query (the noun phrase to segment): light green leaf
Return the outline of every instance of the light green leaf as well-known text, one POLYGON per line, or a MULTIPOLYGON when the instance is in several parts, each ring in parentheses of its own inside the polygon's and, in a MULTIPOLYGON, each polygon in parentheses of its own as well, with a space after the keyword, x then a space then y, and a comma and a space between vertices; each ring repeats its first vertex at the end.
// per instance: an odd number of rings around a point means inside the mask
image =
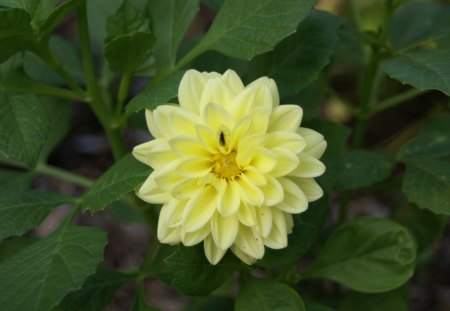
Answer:
POLYGON ((399 290, 389 292, 374 294, 368 294, 353 292, 345 299, 342 302, 339 309, 341 311, 359 311, 363 310, 368 311, 377 311, 381 310, 388 311, 405 311, 410 310, 407 302, 399 290))
POLYGON ((306 311, 302 300, 296 291, 290 287, 282 283, 273 280, 265 279, 252 279, 245 281, 238 294, 235 307, 235 311, 271 311, 275 310, 292 311, 306 311))
POLYGON ((211 265, 207 260, 204 253, 203 245, 195 247, 187 247, 179 246, 174 253, 167 257, 164 261, 167 267, 170 281, 170 285, 174 287, 184 294, 194 296, 201 295, 205 295, 211 292, 220 286, 226 279, 230 277, 233 272, 236 268, 237 263, 234 257, 228 256, 224 257, 217 265, 211 265))
POLYGON ((99 178, 86 194, 82 197, 82 201, 81 205, 84 211, 89 210, 92 212, 97 212, 104 209, 109 204, 119 199, 124 195, 134 190, 143 183, 150 174, 151 168, 139 162, 131 155, 127 155, 117 162, 105 173, 99 178))
POLYGON ((267 248, 263 258, 256 263, 258 266, 267 267, 278 267, 294 263, 304 255, 312 245, 316 238, 316 231, 315 227, 305 222, 298 220, 295 224, 292 233, 288 237, 288 247, 280 250, 275 250, 267 248))
POLYGON ((311 10, 315 1, 311 0, 298 1, 294 0, 228 0, 222 6, 212 25, 203 39, 188 55, 193 58, 208 50, 215 50, 226 55, 237 58, 246 59, 250 59, 254 56, 269 51, 279 42, 284 38, 293 33, 302 19, 306 17, 311 10))
POLYGON ((396 288, 403 284, 413 275, 416 255, 416 243, 408 230, 393 221, 385 219, 363 218, 357 218, 339 227, 330 237, 311 266, 304 271, 303 278, 324 278, 333 280, 360 292, 373 293, 382 292, 396 288))
POLYGON ((126 106, 127 110, 132 112, 136 112, 142 109, 146 109, 151 110, 156 109, 159 105, 166 104, 170 100, 178 96, 178 88, 181 80, 185 72, 183 71, 177 71, 159 83, 155 85, 144 91, 130 101, 130 103, 126 106))
POLYGON ((450 49, 440 49, 438 50, 426 50, 407 53, 393 59, 388 60, 384 65, 384 71, 391 77, 405 84, 408 84, 420 90, 438 90, 450 96, 450 49))
POLYGON ((113 15, 109 16, 106 22, 106 28, 108 37, 104 40, 107 42, 115 38, 120 36, 127 35, 137 32, 145 32, 149 31, 149 20, 145 18, 145 16, 142 11, 135 7, 130 0, 124 0, 121 5, 118 9, 113 15))
POLYGON ((328 63, 333 52, 338 39, 338 33, 341 23, 338 18, 328 13, 319 11, 315 11, 300 23, 296 33, 283 40, 275 47, 274 51, 265 54, 255 58, 252 65, 251 72, 253 72, 255 77, 266 75, 274 79, 277 83, 281 96, 290 96, 295 94, 310 83, 318 78, 319 74, 328 63))
POLYGON ((41 150, 47 139, 49 130, 50 119, 47 110, 35 94, 23 94, 0 92, 0 158, 12 159, 24 164, 30 168, 35 168, 41 150))
POLYGON ((6 310, 23 310, 48 311, 58 303, 67 292, 80 288, 86 277, 93 273, 97 265, 102 258, 103 252, 106 242, 106 233, 96 228, 79 227, 65 223, 62 227, 46 238, 37 242, 13 255, 0 264, 0 305, 6 310))
POLYGON ((162 68, 167 67, 172 68, 175 62, 178 47, 184 35, 196 14, 199 8, 198 0, 184 1, 186 0, 155 0, 149 2, 149 8, 152 19, 154 33, 157 39, 155 49, 156 64, 162 68))
POLYGON ((42 222, 52 209, 62 204, 75 202, 72 198, 55 193, 38 191, 27 191, 25 192, 0 192, 0 240, 13 235, 21 235, 40 224, 42 222))
POLYGON ((402 186, 402 190, 409 201, 416 204, 421 208, 428 209, 437 214, 441 214, 450 215, 450 162, 421 158, 412 158, 405 161, 406 171, 402 186))
POLYGON ((372 185, 389 177, 393 167, 393 163, 387 155, 382 153, 364 150, 351 150, 338 158, 331 169, 335 171, 335 177, 336 181, 335 188, 338 191, 353 190, 372 185))
POLYGON ((140 64, 147 58, 154 44, 154 38, 152 34, 148 32, 136 32, 131 34, 121 36, 113 39, 108 42, 105 47, 105 56, 108 61, 111 70, 124 73, 135 71, 140 64))
POLYGON ((33 31, 30 25, 31 19, 27 12, 21 9, 12 8, 14 9, 0 10, 0 63, 2 63, 18 52, 24 50, 32 50, 34 47, 33 31))
POLYGON ((65 296, 63 300, 59 304, 53 311, 88 311, 101 310, 110 303, 115 293, 121 286, 130 281, 132 281, 133 275, 128 274, 124 274, 116 270, 100 267, 98 267, 96 273, 87 278, 82 288, 77 291, 71 292, 65 296))

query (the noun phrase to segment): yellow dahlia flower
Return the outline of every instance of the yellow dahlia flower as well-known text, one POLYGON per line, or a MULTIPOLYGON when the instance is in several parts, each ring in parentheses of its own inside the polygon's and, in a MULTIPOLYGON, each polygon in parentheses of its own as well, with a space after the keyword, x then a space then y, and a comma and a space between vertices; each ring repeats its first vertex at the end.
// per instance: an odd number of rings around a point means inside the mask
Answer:
POLYGON ((279 95, 275 82, 265 76, 245 86, 234 71, 229 70, 222 75, 215 72, 203 73, 189 69, 181 80, 178 93, 179 105, 171 104, 160 106, 153 111, 146 111, 147 126, 155 139, 135 147, 133 153, 136 158, 155 169, 136 194, 142 199, 150 203, 162 204, 157 231, 158 239, 163 243, 191 246, 203 242, 206 256, 211 264, 217 264, 229 249, 245 263, 250 264, 263 257, 266 248, 279 249, 287 246, 287 236, 293 229, 293 215, 307 210, 308 203, 321 197, 324 193, 314 179, 325 171, 324 165, 318 160, 327 146, 322 135, 310 129, 300 127, 303 109, 295 105, 279 105, 279 95))

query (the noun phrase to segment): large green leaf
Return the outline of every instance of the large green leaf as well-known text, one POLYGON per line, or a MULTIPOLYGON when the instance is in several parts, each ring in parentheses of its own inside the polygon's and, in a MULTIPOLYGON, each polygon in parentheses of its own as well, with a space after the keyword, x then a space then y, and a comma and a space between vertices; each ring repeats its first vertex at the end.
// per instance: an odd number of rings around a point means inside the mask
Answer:
POLYGON ((330 168, 335 171, 335 189, 338 191, 353 190, 365 187, 381 181, 387 178, 390 174, 393 167, 393 163, 387 155, 378 152, 363 150, 352 150, 340 156, 339 156, 330 168))
POLYGON ((77 7, 83 0, 70 0, 61 4, 56 7, 51 11, 46 19, 39 24, 39 39, 47 39, 51 34, 54 29, 63 21, 65 17, 77 7))
POLYGON ((303 278, 327 278, 343 284, 357 291, 369 293, 381 292, 396 288, 403 284, 413 275, 416 255, 416 245, 414 239, 407 229, 396 223, 386 219, 358 218, 339 227, 330 237, 314 262, 303 273, 303 278))
POLYGON ((328 13, 315 11, 303 20, 295 33, 279 43, 273 51, 255 58, 251 69, 257 77, 264 75, 270 76, 276 81, 280 91, 280 96, 288 96, 293 95, 310 83, 318 78, 319 74, 328 63, 333 52, 338 38, 338 33, 341 23, 338 18, 328 13))
POLYGON ((333 309, 327 306, 323 305, 310 301, 305 300, 304 302, 305 308, 308 311, 335 311, 335 309, 333 309))
POLYGON ((196 14, 199 8, 198 0, 184 1, 186 0, 155 0, 149 2, 149 7, 153 25, 153 30, 157 39, 155 49, 155 56, 157 61, 157 65, 161 67, 173 67, 176 57, 178 47, 186 31, 196 14))
POLYGON ((201 42, 190 52, 192 56, 196 56, 208 50, 215 50, 226 55, 237 58, 250 59, 254 56, 269 51, 279 42, 290 34, 294 33, 299 23, 311 11, 314 0, 308 0, 300 1, 296 0, 228 0, 222 6, 212 25, 201 42))
POLYGON ((280 250, 274 250, 267 248, 263 258, 257 262, 257 265, 264 267, 278 267, 293 263, 302 257, 312 245, 316 238, 316 231, 315 227, 305 222, 298 220, 295 224, 293 231, 288 237, 288 247, 280 250))
POLYGON ((93 273, 97 265, 101 261, 106 241, 106 233, 96 228, 79 227, 65 223, 64 225, 48 237, 31 245, 5 260, 0 265, 0 304, 4 310, 23 310, 48 311, 57 304, 67 292, 80 288, 87 276, 93 273))
POLYGON ((75 199, 55 193, 38 191, 27 191, 25 192, 0 192, 0 240, 6 237, 14 235, 21 235, 40 224, 53 208, 65 203, 73 203, 75 199))
POLYGON ((405 84, 408 84, 420 90, 438 90, 450 96, 450 49, 437 49, 435 50, 428 50, 418 51, 402 54, 398 57, 388 60, 384 65, 384 71, 391 77, 405 84))
POLYGON ((213 311, 211 310, 218 311, 234 311, 234 301, 231 297, 211 295, 204 297, 197 297, 189 301, 189 302, 181 311, 213 311))
POLYGON ((292 311, 304 311, 305 308, 302 300, 296 291, 287 285, 271 280, 255 279, 251 279, 244 282, 238 294, 235 307, 235 311, 271 311, 275 310, 292 311))
POLYGON ((124 35, 131 34, 137 32, 145 32, 149 30, 149 20, 145 16, 143 12, 134 6, 130 0, 124 0, 121 5, 118 9, 113 15, 109 16, 106 22, 106 28, 108 37, 104 40, 107 42, 114 38, 124 35))
POLYGON ((89 210, 92 212, 96 212, 102 210, 109 204, 119 199, 124 195, 134 190, 143 183, 150 174, 151 168, 139 162, 131 155, 127 155, 116 163, 104 174, 99 178, 86 194, 82 197, 82 201, 81 205, 84 211, 89 210))
POLYGON ((410 310, 407 302, 404 296, 399 289, 391 292, 372 294, 368 294, 353 292, 346 298, 342 302, 339 309, 341 311, 359 311, 363 310, 368 311, 377 311, 381 310, 388 311, 405 311, 410 310))
POLYGON ((0 91, 0 158, 11 159, 22 163, 31 168, 35 167, 41 150, 47 139, 50 125, 50 118, 46 109, 37 96, 33 94, 22 93, 22 94, 3 92, 0 91))
POLYGON ((229 255, 224 258, 216 265, 211 265, 206 258, 202 246, 192 247, 187 247, 179 246, 174 253, 167 257, 164 261, 167 268, 168 278, 165 279, 170 281, 170 285, 174 287, 184 294, 193 296, 200 295, 205 295, 211 292, 220 286, 225 280, 231 276, 237 265, 235 258, 229 255))
POLYGON ((170 100, 178 96, 178 87, 183 76, 186 71, 177 71, 159 83, 155 85, 144 91, 130 101, 130 103, 126 106, 127 110, 132 112, 136 112, 142 109, 147 109, 152 110, 157 108, 158 106, 166 103, 170 100))
POLYGON ((133 275, 122 273, 116 270, 99 267, 95 273, 88 278, 86 280, 82 288, 77 291, 71 292, 65 296, 63 300, 59 304, 53 311, 92 311, 101 310, 110 303, 116 291, 124 284, 132 280, 133 275))
POLYGON ((30 25, 31 19, 27 12, 21 9, 12 8, 14 9, 0 10, 0 63, 2 63, 18 52, 26 49, 30 50, 34 48, 34 44, 33 31, 30 25))
POLYGON ((402 186, 402 190, 409 201, 416 204, 421 208, 426 208, 438 214, 450 215, 450 162, 421 158, 411 158, 406 161, 406 171, 402 186))
POLYGON ((0 169, 0 192, 4 192, 13 191, 17 192, 31 189, 31 184, 33 180, 33 173, 29 172, 18 171, 6 169, 0 169))

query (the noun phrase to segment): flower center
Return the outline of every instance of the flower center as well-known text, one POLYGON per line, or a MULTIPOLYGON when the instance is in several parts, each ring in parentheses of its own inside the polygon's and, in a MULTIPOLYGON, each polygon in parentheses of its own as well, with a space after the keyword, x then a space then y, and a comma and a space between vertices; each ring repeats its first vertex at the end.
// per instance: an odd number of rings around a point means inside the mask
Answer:
POLYGON ((214 155, 213 160, 213 171, 218 177, 225 178, 231 178, 240 174, 241 171, 236 161, 236 152, 233 151, 227 154, 217 153, 219 154, 214 155))

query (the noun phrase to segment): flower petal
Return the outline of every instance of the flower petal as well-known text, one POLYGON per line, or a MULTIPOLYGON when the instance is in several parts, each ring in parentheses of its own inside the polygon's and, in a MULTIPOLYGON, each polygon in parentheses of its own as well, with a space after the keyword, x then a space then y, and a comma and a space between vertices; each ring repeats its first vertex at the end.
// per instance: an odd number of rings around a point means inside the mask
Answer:
POLYGON ((183 182, 173 187, 171 191, 172 196, 177 199, 181 200, 186 199, 190 199, 196 195, 201 191, 203 190, 203 187, 198 183, 198 179, 192 179, 190 180, 188 179, 183 182))
POLYGON ((256 225, 256 215, 254 206, 249 205, 242 203, 241 203, 240 207, 237 213, 237 216, 239 220, 239 222, 246 226, 250 227, 256 225))
POLYGON ((257 219, 257 224, 259 231, 259 232, 263 238, 267 237, 269 234, 272 228, 273 223, 272 222, 272 208, 263 206, 255 208, 257 219))
POLYGON ((277 208, 285 212, 293 214, 300 213, 306 210, 308 206, 308 202, 305 195, 301 189, 291 180, 287 178, 280 178, 278 179, 284 190, 284 200, 276 205, 277 208))
POLYGON ((210 226, 206 223, 203 227, 198 230, 191 232, 186 232, 186 231, 182 229, 181 232, 181 238, 183 245, 188 246, 193 246, 200 243, 201 242, 211 233, 210 226))
POLYGON ((269 247, 273 249, 281 249, 287 247, 288 244, 286 219, 285 218, 282 211, 274 209, 272 215, 273 221, 273 225, 271 229, 270 234, 264 238, 264 244, 269 247))
POLYGON ((228 111, 224 108, 218 104, 214 103, 208 103, 203 111, 203 118, 205 122, 209 128, 216 133, 223 127, 229 129, 234 127, 234 121, 232 117, 228 111))
POLYGON ((240 194, 239 190, 234 182, 227 182, 225 191, 220 194, 220 198, 218 202, 218 210, 221 216, 227 217, 236 213, 240 206, 241 202, 240 194))
POLYGON ((259 206, 263 203, 264 199, 264 195, 260 189, 250 180, 243 174, 241 174, 241 175, 235 178, 234 181, 238 188, 240 192, 241 198, 245 200, 248 204, 259 206))
POLYGON ((325 165, 319 160, 312 156, 305 153, 298 154, 299 162, 298 166, 291 172, 288 174, 290 175, 298 177, 310 178, 319 176, 323 174, 325 170, 325 165))
POLYGON ((209 221, 216 210, 217 203, 217 193, 213 186, 207 186, 187 203, 183 213, 183 219, 182 223, 184 232, 193 232, 201 228, 209 221))
POLYGON ((276 131, 278 132, 267 133, 267 139, 265 142, 265 147, 269 149, 278 148, 276 147, 284 148, 294 153, 298 153, 302 151, 305 147, 306 143, 303 137, 297 133, 292 132, 280 131, 276 131))
POLYGON ((215 132, 210 129, 212 128, 202 125, 197 125, 196 128, 197 136, 200 140, 203 147, 204 146, 208 152, 212 153, 217 153, 218 151, 217 137, 215 132))
POLYGON ((202 157, 198 157, 196 158, 189 158, 185 161, 179 164, 179 165, 176 169, 179 174, 183 176, 189 177, 196 178, 202 177, 210 173, 212 168, 212 164, 210 160, 206 158, 202 157))
POLYGON ((205 85, 204 90, 200 102, 200 111, 204 111, 205 107, 209 104, 213 103, 227 109, 229 105, 233 98, 232 92, 226 83, 220 78, 212 78, 207 81, 205 85))
POLYGON ((233 97, 237 96, 240 93, 244 90, 244 86, 240 78, 236 73, 236 72, 230 69, 229 69, 223 74, 222 79, 228 86, 230 91, 231 91, 233 97))
POLYGON ((208 150, 208 148, 197 139, 188 137, 177 137, 170 140, 169 143, 173 150, 181 157, 203 157, 208 158, 212 155, 208 150))
POLYGON ((147 110, 145 110, 146 123, 149 130, 153 137, 158 138, 162 138, 163 136, 162 132, 159 130, 154 119, 154 116, 153 111, 147 110))
POLYGON ((278 106, 280 101, 278 89, 274 80, 266 77, 262 77, 252 82, 252 83, 246 86, 246 88, 251 88, 257 86, 265 86, 268 88, 271 95, 271 102, 273 107, 278 106))
POLYGON ((264 254, 264 246, 263 241, 260 235, 256 231, 256 230, 246 226, 241 225, 235 241, 234 245, 238 248, 244 253, 248 255, 253 258, 258 259, 262 258, 264 254))
POLYGON ((203 74, 195 70, 188 70, 184 75, 180 83, 178 91, 178 97, 181 107, 184 107, 192 111, 196 112, 200 112, 200 105, 201 99, 205 85, 206 79, 203 74))
POLYGON ((237 257, 243 262, 248 265, 251 265, 256 262, 256 259, 248 255, 240 250, 237 246, 233 245, 231 248, 232 251, 235 255, 237 257))
POLYGON ((316 158, 320 158, 323 154, 326 148, 326 141, 324 141, 324 139, 323 135, 311 129, 300 127, 296 132, 302 136, 305 140, 306 144, 305 148, 303 151, 307 153, 316 158))
POLYGON ((264 202, 263 204, 267 206, 272 206, 277 204, 283 200, 284 198, 284 192, 282 187, 278 180, 273 177, 269 175, 266 175, 267 184, 262 187, 261 189, 264 194, 264 202))
POLYGON ((299 163, 299 159, 297 155, 288 150, 284 148, 275 148, 270 151, 276 156, 276 165, 271 172, 271 176, 278 177, 284 176, 294 171, 298 167, 299 163))
POLYGON ((238 221, 237 216, 233 215, 228 217, 223 217, 216 213, 213 217, 211 223, 211 233, 215 243, 220 249, 227 249, 233 244, 238 233, 239 225, 238 221))
POLYGON ((154 171, 154 180, 158 187, 163 190, 170 192, 173 188, 182 183, 186 181, 186 177, 177 174, 176 169, 181 161, 179 160, 174 160, 166 166, 160 170, 154 171))
POLYGON ((254 152, 250 165, 260 172, 262 173, 266 173, 270 172, 274 169, 277 164, 277 160, 275 154, 269 150, 264 148, 253 148, 254 152))
POLYGON ((172 198, 169 192, 163 190, 156 184, 154 180, 155 175, 153 172, 147 179, 137 192, 137 196, 146 202, 154 204, 161 204, 166 202, 172 198))
POLYGON ((282 106, 275 107, 272 112, 269 124, 268 130, 269 132, 282 131, 295 132, 299 128, 303 115, 303 111, 301 107, 296 105, 280 105, 282 106))
POLYGON ((175 199, 172 199, 162 206, 160 214, 160 219, 170 227, 177 227, 181 225, 182 219, 182 215, 184 207, 186 203, 187 202, 183 200, 183 201, 175 199))
POLYGON ((204 244, 204 251, 206 256, 208 260, 212 265, 216 265, 222 259, 226 252, 226 249, 222 249, 218 248, 213 239, 210 234, 210 236, 205 239, 204 244))
POLYGON ((132 152, 134 157, 141 162, 155 169, 161 168, 165 166, 170 162, 176 158, 175 154, 171 149, 166 139, 155 139, 148 142, 135 146, 132 152))
POLYGON ((316 181, 312 178, 301 178, 291 177, 291 178, 302 190, 306 197, 309 203, 310 202, 315 201, 323 196, 323 191, 322 189, 316 181))

